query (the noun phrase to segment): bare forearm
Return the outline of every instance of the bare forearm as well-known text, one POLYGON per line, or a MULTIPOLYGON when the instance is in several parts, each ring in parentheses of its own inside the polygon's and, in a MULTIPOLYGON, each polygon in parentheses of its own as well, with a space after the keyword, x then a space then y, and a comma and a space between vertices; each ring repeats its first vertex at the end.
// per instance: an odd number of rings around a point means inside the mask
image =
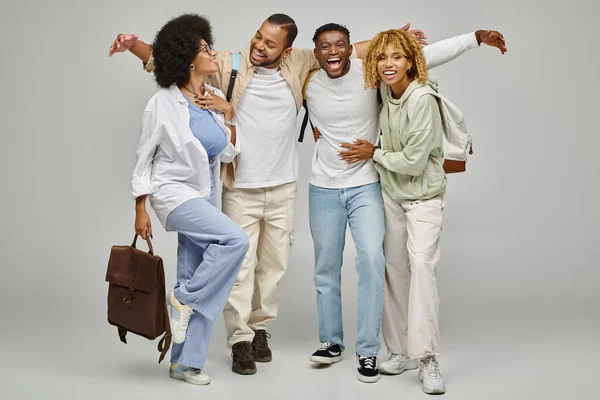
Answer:
POLYGON ((364 58, 365 53, 367 48, 370 43, 370 40, 366 40, 368 41, 363 41, 354 43, 353 46, 356 53, 357 58, 364 58))
POLYGON ((139 58, 142 62, 147 63, 150 57, 152 50, 152 46, 138 39, 132 46, 129 51, 139 58))
MULTIPOLYGON (((367 49, 371 41, 372 40, 365 40, 367 41, 362 41, 354 43, 353 44, 354 49, 356 52, 356 57, 360 58, 364 58, 367 49)), ((398 29, 400 30, 407 31, 410 27, 410 23, 408 23, 403 27, 398 29)))
POLYGON ((143 211, 145 212, 146 210, 146 201, 147 195, 142 195, 136 198, 136 204, 135 206, 136 212, 143 211))

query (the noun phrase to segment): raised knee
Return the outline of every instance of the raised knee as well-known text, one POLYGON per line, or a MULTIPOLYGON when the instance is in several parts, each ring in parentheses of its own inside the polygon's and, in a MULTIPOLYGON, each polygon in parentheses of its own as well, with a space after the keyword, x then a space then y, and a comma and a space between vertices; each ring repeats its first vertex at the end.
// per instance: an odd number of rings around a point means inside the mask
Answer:
POLYGON ((232 247, 234 247, 244 253, 246 253, 249 247, 249 242, 248 235, 240 228, 231 234, 230 243, 232 247))

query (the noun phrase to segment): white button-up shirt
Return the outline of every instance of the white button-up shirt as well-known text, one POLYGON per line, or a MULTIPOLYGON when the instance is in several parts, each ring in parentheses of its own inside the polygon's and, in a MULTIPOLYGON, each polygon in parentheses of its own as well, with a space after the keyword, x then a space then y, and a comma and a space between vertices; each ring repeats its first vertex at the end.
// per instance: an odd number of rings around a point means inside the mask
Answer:
MULTIPOLYGON (((132 196, 136 198, 142 195, 149 195, 152 207, 164 227, 169 213, 188 200, 201 197, 209 200, 211 188, 211 181, 208 155, 198 139, 193 134, 190 128, 190 116, 188 102, 177 86, 174 85, 168 88, 162 88, 153 95, 144 109, 141 126, 141 134, 137 151, 137 162, 133 172, 133 178, 131 184, 132 196)), ((240 151, 239 140, 234 147, 230 142, 230 131, 224 124, 224 114, 211 111, 227 140, 227 145, 217 158, 213 178, 216 186, 220 168, 219 162, 231 162, 240 151)), ((224 97, 222 91, 206 85, 219 96, 224 97)))

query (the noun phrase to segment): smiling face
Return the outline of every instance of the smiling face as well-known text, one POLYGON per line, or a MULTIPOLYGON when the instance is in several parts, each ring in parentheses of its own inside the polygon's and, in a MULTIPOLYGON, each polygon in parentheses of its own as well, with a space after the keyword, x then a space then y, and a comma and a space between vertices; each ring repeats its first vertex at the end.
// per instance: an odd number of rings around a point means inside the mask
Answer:
POLYGON ((395 94, 399 91, 404 92, 412 80, 407 71, 412 67, 413 63, 405 57, 401 51, 395 48, 392 44, 388 44, 383 53, 378 56, 377 67, 377 71, 381 80, 391 88, 395 94))
POLYGON ((200 50, 190 64, 194 64, 194 68, 190 73, 200 76, 206 76, 216 72, 218 72, 218 65, 216 59, 216 53, 208 44, 204 39, 200 39, 200 50))
POLYGON ((346 75, 350 68, 350 64, 349 60, 353 49, 346 34, 339 31, 334 30, 321 33, 316 39, 314 53, 322 69, 324 69, 329 77, 333 79, 346 75))
POLYGON ((288 46, 288 34, 286 29, 281 26, 265 21, 252 39, 250 45, 251 50, 250 57, 250 61, 253 66, 269 68, 276 68, 279 64, 282 58, 288 55, 292 48, 288 46))

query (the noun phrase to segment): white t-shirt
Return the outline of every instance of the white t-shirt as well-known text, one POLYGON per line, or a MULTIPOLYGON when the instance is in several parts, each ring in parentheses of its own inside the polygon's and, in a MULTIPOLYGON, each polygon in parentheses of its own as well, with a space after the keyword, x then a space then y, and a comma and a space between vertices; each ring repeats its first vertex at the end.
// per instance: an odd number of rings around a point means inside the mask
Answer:
POLYGON ((240 142, 241 152, 238 159, 234 188, 257 188, 270 187, 292 182, 298 180, 299 162, 296 145, 296 126, 297 108, 291 89, 278 69, 267 69, 259 67, 244 92, 236 108, 236 118, 237 138, 240 142))
POLYGON ((336 79, 330 79, 322 68, 313 75, 307 86, 306 95, 310 118, 314 126, 318 128, 322 135, 321 139, 316 143, 312 164, 311 184, 319 187, 330 188, 346 188, 359 186, 379 181, 379 177, 372 159, 350 164, 338 158, 341 143, 351 142, 355 139, 363 139, 373 144, 377 143, 380 132, 379 115, 379 109, 376 90, 365 90, 362 66, 362 61, 358 59, 350 59, 351 65, 349 72, 345 75, 336 79))

